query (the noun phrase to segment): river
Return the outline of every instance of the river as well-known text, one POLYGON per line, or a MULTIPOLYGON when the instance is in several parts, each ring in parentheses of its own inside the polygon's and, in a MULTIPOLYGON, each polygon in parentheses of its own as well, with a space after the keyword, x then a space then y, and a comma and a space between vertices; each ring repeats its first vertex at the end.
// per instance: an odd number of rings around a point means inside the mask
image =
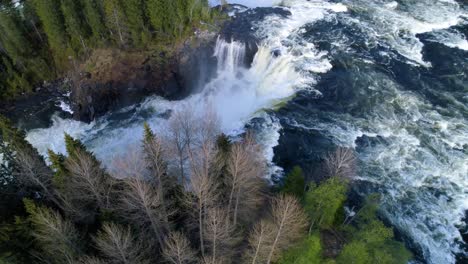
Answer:
MULTIPOLYGON (((239 41, 219 39, 213 53, 218 62, 216 76, 196 93, 180 101, 169 101, 159 97, 149 97, 142 103, 111 113, 88 124, 72 120, 62 111, 55 112, 48 127, 28 128, 27 139, 44 154, 48 148, 60 152, 65 152, 62 134, 66 132, 82 140, 108 167, 112 167, 112 160, 141 139, 143 122, 147 121, 158 133, 164 133, 170 111, 188 107, 201 116, 208 107, 219 115, 224 133, 236 136, 248 127, 255 130, 271 168, 271 175, 281 175, 282 169, 297 164, 305 167, 327 150, 339 145, 353 147, 358 155, 360 168, 355 192, 363 196, 376 192, 382 195, 381 214, 420 255, 421 261, 438 264, 466 261, 467 249, 461 233, 466 232, 466 214, 468 203, 468 6, 452 0, 402 0, 398 1, 376 0, 290 0, 283 2, 282 9, 290 13, 286 16, 273 13, 258 21, 251 21, 251 27, 260 41, 258 50, 250 67, 244 67, 245 44, 239 41)), ((245 12, 262 12, 262 7, 274 5, 277 1, 245 1, 237 1, 251 7, 262 6, 245 12)), ((63 110, 68 110, 65 103, 58 102, 63 110)))

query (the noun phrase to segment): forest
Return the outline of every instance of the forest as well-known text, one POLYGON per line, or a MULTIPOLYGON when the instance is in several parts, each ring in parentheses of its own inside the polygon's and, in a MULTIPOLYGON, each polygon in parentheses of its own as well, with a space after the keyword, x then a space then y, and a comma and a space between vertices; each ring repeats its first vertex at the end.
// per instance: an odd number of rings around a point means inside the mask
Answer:
POLYGON ((356 157, 351 149, 339 148, 325 156, 315 175, 296 167, 286 176, 282 184, 274 185, 266 178, 268 165, 253 134, 249 132, 236 138, 227 137, 220 132, 218 117, 214 114, 197 116, 188 108, 172 114, 166 133, 156 133, 146 123, 140 146, 129 146, 125 155, 115 157, 111 169, 106 169, 94 155, 78 140, 65 134, 66 155, 50 151, 46 160, 24 138, 24 133, 13 127, 6 118, 0 121, 3 159, 1 193, 0 263, 211 263, 339 263, 406 263, 412 256, 401 243, 394 240, 394 231, 377 218, 379 195, 372 195, 351 213, 345 211, 345 205, 356 174, 356 157))
POLYGON ((202 27, 201 21, 210 21, 215 13, 210 11, 207 0, 47 0, 23 0, 19 1, 3 0, 0 4, 0 100, 10 100, 31 92, 44 81, 49 81, 62 77, 72 68, 76 61, 80 62, 87 59, 91 55, 93 50, 101 48, 112 48, 124 50, 156 50, 159 45, 172 46, 187 35, 193 34, 194 28, 202 27))

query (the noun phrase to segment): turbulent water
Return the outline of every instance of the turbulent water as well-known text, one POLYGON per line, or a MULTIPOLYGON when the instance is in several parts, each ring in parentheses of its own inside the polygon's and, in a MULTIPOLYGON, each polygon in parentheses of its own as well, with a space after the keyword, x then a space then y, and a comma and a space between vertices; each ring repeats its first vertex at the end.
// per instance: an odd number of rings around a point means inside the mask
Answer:
MULTIPOLYGON (((259 21, 251 21, 251 26, 259 40, 259 48, 250 67, 244 67, 245 44, 239 41, 218 39, 213 55, 218 61, 217 75, 197 93, 181 101, 168 101, 158 97, 147 98, 143 103, 115 112, 88 124, 61 117, 58 113, 52 117, 52 127, 28 130, 27 139, 44 154, 48 148, 61 152, 65 151, 61 135, 66 132, 82 140, 108 166, 112 165, 111 160, 141 139, 143 121, 148 121, 153 128, 163 134, 171 110, 190 107, 200 116, 208 108, 218 113, 225 133, 237 134, 243 131, 246 125, 256 130, 268 159, 287 166, 286 158, 304 166, 327 145, 342 145, 356 148, 360 162, 360 171, 356 190, 363 195, 375 192, 382 193, 382 214, 420 255, 421 259, 429 263, 455 263, 458 255, 460 263, 467 252, 460 232, 466 227, 464 219, 468 204, 468 13, 463 4, 450 0, 345 0, 339 1, 311 0, 284 0, 282 9, 290 12, 288 16, 271 14, 259 21)), ((239 1, 251 7, 273 5, 279 1, 251 1, 239 1)), ((280 169, 272 164, 272 174, 280 169)), ((245 12, 261 12, 262 8, 245 12)))

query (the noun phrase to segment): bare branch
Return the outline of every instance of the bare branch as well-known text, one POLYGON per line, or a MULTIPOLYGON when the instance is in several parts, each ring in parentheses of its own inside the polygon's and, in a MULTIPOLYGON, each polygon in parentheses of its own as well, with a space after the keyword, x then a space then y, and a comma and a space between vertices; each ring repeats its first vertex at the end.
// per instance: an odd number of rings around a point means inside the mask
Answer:
POLYGON ((265 200, 260 190, 266 185, 262 177, 265 173, 265 162, 260 154, 259 147, 255 142, 249 133, 242 142, 235 143, 231 148, 227 162, 227 167, 226 184, 229 188, 228 207, 229 220, 232 219, 234 226, 237 224, 240 213, 243 219, 247 219, 246 215, 252 213, 265 200))
POLYGON ((190 241, 181 233, 176 232, 169 235, 165 242, 162 253, 164 258, 168 263, 177 264, 186 264, 197 263, 196 252, 191 248, 190 241))
POLYGON ((94 239, 98 249, 111 263, 121 264, 144 263, 150 263, 144 259, 145 247, 141 242, 141 240, 135 238, 129 227, 125 228, 121 226, 111 223, 105 223, 103 226, 97 237, 94 239))
POLYGON ((293 242, 298 240, 305 232, 304 232, 307 225, 307 218, 298 200, 292 196, 281 195, 280 197, 274 199, 272 206, 272 218, 276 228, 276 234, 271 247, 267 260, 268 264, 277 259, 281 251, 291 246, 293 242))
POLYGON ((307 225, 307 218, 298 200, 292 196, 282 195, 272 201, 271 210, 271 220, 263 220, 255 226, 249 238, 249 249, 247 253, 247 262, 252 264, 259 263, 265 263, 269 264, 276 261, 282 251, 293 245, 300 237, 306 233, 305 229, 307 225))
POLYGON ((123 212, 122 215, 127 221, 136 225, 142 230, 145 230, 145 228, 150 227, 150 232, 157 238, 160 245, 163 245, 163 239, 167 233, 168 229, 168 224, 160 212, 163 207, 161 196, 156 187, 149 182, 140 178, 126 179, 126 187, 123 191, 120 206, 120 210, 123 212))
POLYGON ((210 264, 223 263, 227 263, 231 262, 230 259, 234 253, 233 248, 235 244, 239 241, 234 232, 235 231, 233 226, 229 227, 227 220, 228 219, 228 215, 226 211, 222 209, 218 208, 210 208, 207 213, 204 225, 205 230, 204 237, 205 235, 205 240, 210 249, 209 252, 210 256, 205 257, 205 262, 210 264))
POLYGON ((136 177, 143 177, 148 175, 149 173, 147 169, 147 163, 145 160, 143 153, 139 147, 135 146, 129 146, 126 152, 122 155, 116 156, 112 161, 111 172, 114 177, 118 179, 122 179, 136 177))
POLYGON ((276 227, 270 221, 262 220, 255 225, 250 235, 248 240, 249 244, 249 248, 246 252, 246 263, 256 264, 257 263, 264 263, 267 261, 268 255, 271 250, 272 244, 273 239, 274 240, 276 227))
POLYGON ((28 187, 39 188, 42 194, 46 196, 45 198, 53 201, 59 206, 61 206, 61 201, 57 200, 56 194, 52 187, 52 183, 53 173, 50 169, 39 156, 30 153, 19 149, 16 153, 14 158, 18 168, 19 169, 12 174, 23 185, 28 187))
POLYGON ((339 147, 333 152, 327 155, 325 159, 324 166, 324 172, 327 177, 339 177, 347 179, 352 179, 356 174, 356 157, 354 152, 351 148, 339 147))

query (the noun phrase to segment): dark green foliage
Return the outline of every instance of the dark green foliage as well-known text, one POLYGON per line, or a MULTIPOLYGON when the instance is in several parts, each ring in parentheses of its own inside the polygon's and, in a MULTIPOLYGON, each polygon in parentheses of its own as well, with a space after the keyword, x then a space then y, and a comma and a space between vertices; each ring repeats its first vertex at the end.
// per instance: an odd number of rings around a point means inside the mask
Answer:
POLYGON ((35 87, 45 80, 61 77, 70 70, 76 70, 76 63, 86 59, 96 48, 114 48, 147 50, 165 44, 174 44, 175 40, 193 32, 192 27, 200 25, 201 19, 209 19, 210 15, 208 4, 205 0, 65 0, 29 0, 21 1, 21 5, 16 6, 10 1, 0 1, 0 100, 11 100, 23 94, 31 93, 35 87))
MULTIPOLYGON (((145 176, 139 179, 112 179, 91 152, 78 140, 65 134, 67 156, 49 151, 49 158, 53 172, 44 172, 47 167, 38 153, 24 138, 24 133, 14 128, 8 120, 0 117, 0 131, 1 147, 8 149, 8 160, 12 162, 12 166, 6 166, 6 173, 19 171, 22 164, 18 163, 16 153, 28 152, 31 163, 29 174, 36 176, 36 171, 42 173, 45 179, 38 177, 46 186, 41 189, 36 187, 33 192, 24 192, 10 182, 11 189, 0 188, 2 214, 0 216, 0 263, 101 263, 98 259, 105 258, 113 263, 127 263, 121 256, 132 256, 130 263, 159 263, 170 254, 198 250, 202 252, 198 243, 199 229, 191 224, 198 218, 189 207, 192 192, 184 187, 169 167, 161 139, 145 124, 141 150, 145 160, 134 163, 146 168, 135 168, 136 175, 127 174, 126 177, 145 176), (182 232, 189 240, 179 241, 182 248, 158 248, 164 241, 156 242, 154 234, 161 235, 161 239, 175 232, 182 232), (108 220, 119 225, 106 229, 108 220), (124 250, 120 256, 114 254, 119 249, 124 250), (147 213, 147 218, 140 218, 147 213), (123 224, 128 227, 118 228, 123 224)), ((295 239, 281 241, 284 252, 277 251, 278 264, 352 263, 363 264, 374 263, 405 264, 412 256, 401 243, 395 241, 392 229, 385 226, 376 216, 379 200, 377 196, 370 196, 365 205, 354 218, 341 221, 335 220, 342 210, 349 182, 336 178, 331 178, 318 185, 311 185, 304 197, 304 206, 315 228, 311 228, 307 239, 301 240, 306 235, 305 231, 299 232, 295 239), (329 256, 329 239, 325 240, 323 229, 339 238, 342 247, 338 256, 334 259, 323 259, 323 255, 329 256)), ((233 233, 219 234, 219 244, 237 236, 248 238, 242 242, 228 243, 219 254, 227 252, 226 263, 235 254, 246 254, 246 244, 261 238, 263 244, 257 255, 262 256, 272 241, 283 238, 277 236, 278 219, 265 218, 256 208, 247 214, 240 221, 252 223, 259 220, 261 224, 256 226, 242 225, 233 233), (253 232, 254 236, 249 236, 248 232, 253 232)), ((217 137, 217 155, 208 169, 210 174, 224 174, 225 159, 236 149, 224 135, 217 137)), ((295 168, 286 180, 284 192, 300 195, 303 190, 303 177, 300 168, 295 168)), ((225 201, 222 176, 213 175, 218 195, 206 203, 208 216, 211 209, 225 207, 225 201)), ((206 234, 219 231, 210 222, 225 222, 221 213, 217 221, 214 217, 205 227, 206 234)), ((296 202, 297 210, 303 210, 296 202)), ((206 252, 212 252, 209 246, 206 252)))
POLYGON ((35 246, 34 240, 32 236, 32 226, 30 222, 24 217, 15 216, 12 222, 2 222, 0 225, 0 263, 7 263, 11 264, 16 263, 32 263, 32 257, 30 253, 36 251, 35 246))
POLYGON ((64 19, 66 31, 70 38, 70 44, 75 54, 79 54, 87 51, 87 47, 86 43, 90 32, 90 30, 87 25, 81 12, 83 8, 79 1, 73 0, 61 0, 61 8, 64 19))
POLYGON ((286 177, 284 181, 284 184, 281 189, 281 192, 294 195, 300 199, 302 199, 304 195, 305 191, 304 192, 305 186, 305 178, 302 170, 299 166, 295 166, 292 170, 286 177))
POLYGON ((83 6, 84 7, 83 12, 85 19, 89 26, 92 32, 92 36, 96 44, 102 44, 106 40, 108 36, 108 32, 104 22, 102 1, 98 0, 82 0, 83 6))
POLYGON ((61 10, 61 5, 60 0, 50 0, 46 1, 40 0, 33 0, 36 12, 41 21, 43 29, 47 36, 48 42, 50 46, 53 51, 56 61, 61 61, 66 59, 66 55, 65 51, 67 47, 68 39, 68 35, 66 34, 65 23, 61 10))
POLYGON ((145 23, 143 0, 126 0, 121 2, 122 3, 126 17, 128 22, 128 26, 133 42, 136 47, 140 47, 146 44, 150 39, 150 33, 145 23))
POLYGON ((53 186, 59 190, 64 191, 66 178, 67 173, 68 173, 64 162, 65 162, 66 158, 65 156, 61 154, 57 154, 51 150, 48 150, 48 153, 49 159, 51 163, 51 167, 54 171, 54 177, 52 180, 53 186))
POLYGON ((68 134, 65 133, 64 137, 65 139, 65 144, 68 155, 71 157, 75 156, 78 151, 83 152, 87 152, 89 153, 83 143, 79 140, 75 139, 68 134))

